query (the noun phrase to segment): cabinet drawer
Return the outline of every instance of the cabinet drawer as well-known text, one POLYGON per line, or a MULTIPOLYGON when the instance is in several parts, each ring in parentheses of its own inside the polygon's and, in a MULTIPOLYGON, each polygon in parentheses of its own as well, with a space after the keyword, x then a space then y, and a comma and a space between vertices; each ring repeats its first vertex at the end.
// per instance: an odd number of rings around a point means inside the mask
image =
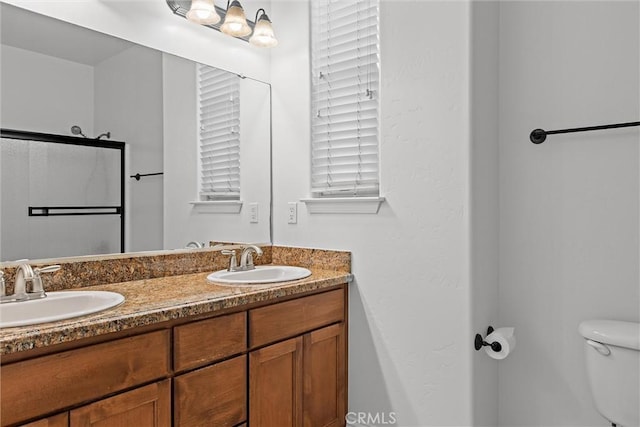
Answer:
POLYGON ((69 425, 68 413, 67 412, 60 414, 43 419, 32 422, 28 424, 23 425, 20 427, 68 427, 69 425))
POLYGON ((174 367, 176 371, 180 371, 205 365, 210 362, 240 353, 246 349, 246 314, 243 312, 204 320, 180 326, 174 328, 174 367))
POLYGON ((169 427, 171 423, 171 380, 167 379, 114 396, 71 411, 70 416, 70 427, 140 426, 157 427, 169 427))
POLYGON ((235 358, 176 377, 174 381, 174 426, 179 427, 192 427, 202 426, 233 427, 246 420, 247 382, 247 356, 240 356, 235 358))
POLYGON ((255 309, 249 311, 249 327, 250 347, 256 347, 300 334, 344 319, 344 291, 341 289, 255 309))
POLYGON ((165 330, 113 341, 2 366, 1 396, 1 425, 6 425, 32 418, 128 388, 166 376, 169 371, 169 331, 165 330))

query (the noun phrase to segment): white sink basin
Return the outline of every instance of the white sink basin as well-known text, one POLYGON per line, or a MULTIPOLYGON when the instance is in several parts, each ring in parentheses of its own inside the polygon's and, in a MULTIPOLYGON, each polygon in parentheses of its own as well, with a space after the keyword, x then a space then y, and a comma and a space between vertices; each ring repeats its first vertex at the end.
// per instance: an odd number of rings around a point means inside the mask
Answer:
POLYGON ((49 292, 45 298, 35 300, 0 304, 0 328, 31 325, 72 318, 94 313, 114 307, 124 302, 124 296, 114 292, 98 291, 66 291, 64 292, 49 292))
POLYGON ((254 270, 230 272, 226 270, 217 271, 207 276, 208 280, 222 284, 239 285, 266 284, 297 280, 310 276, 311 272, 306 268, 291 266, 274 266, 268 265, 266 266, 257 266, 254 270))

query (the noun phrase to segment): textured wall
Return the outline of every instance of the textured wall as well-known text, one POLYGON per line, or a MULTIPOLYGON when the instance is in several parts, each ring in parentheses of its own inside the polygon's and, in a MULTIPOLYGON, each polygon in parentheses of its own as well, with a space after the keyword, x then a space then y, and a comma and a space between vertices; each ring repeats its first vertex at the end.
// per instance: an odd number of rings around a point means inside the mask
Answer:
POLYGON ((471 356, 469 257, 469 5, 465 2, 389 2, 381 5, 381 54, 382 58, 381 119, 381 191, 387 200, 377 215, 308 214, 303 203, 298 206, 298 225, 287 225, 287 203, 309 196, 309 71, 306 2, 273 2, 273 22, 287 22, 277 29, 282 42, 272 55, 272 74, 274 89, 274 235, 276 244, 345 249, 353 251, 353 271, 357 280, 351 287, 350 314, 350 358, 349 397, 351 410, 375 413, 395 411, 400 426, 422 426, 471 425, 471 356))
POLYGON ((86 135, 93 135, 94 119, 93 115, 94 107, 93 91, 94 79, 93 67, 9 46, 1 45, 2 74, 1 125, 4 128, 70 135, 70 127, 75 124, 80 125, 86 135))
POLYGON ((549 137, 543 145, 535 146, 528 141, 529 131, 538 127, 553 129, 637 120, 640 115, 639 81, 640 45, 638 2, 587 1, 583 2, 501 2, 500 87, 500 322, 518 328, 518 349, 499 365, 500 426, 570 426, 607 425, 593 408, 583 361, 583 341, 576 330, 581 320, 596 318, 639 320, 639 134, 637 128, 549 137))
POLYGON ((126 251, 156 250, 163 247, 163 177, 159 176, 143 178, 139 181, 132 180, 128 175, 161 172, 163 169, 162 65, 160 52, 140 46, 134 46, 96 65, 95 70, 95 130, 100 133, 110 131, 112 140, 125 141, 128 145, 127 155, 126 200, 127 226, 126 251))

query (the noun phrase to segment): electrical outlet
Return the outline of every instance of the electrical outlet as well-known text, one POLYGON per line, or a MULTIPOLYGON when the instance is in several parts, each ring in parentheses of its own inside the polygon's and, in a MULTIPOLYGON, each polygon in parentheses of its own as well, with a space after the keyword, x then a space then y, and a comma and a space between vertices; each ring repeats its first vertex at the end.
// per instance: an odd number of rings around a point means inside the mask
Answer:
POLYGON ((250 223, 257 223, 259 222, 258 203, 250 203, 249 205, 250 223))
POLYGON ((288 223, 291 224, 296 224, 297 222, 297 203, 295 202, 289 202, 288 205, 288 223))

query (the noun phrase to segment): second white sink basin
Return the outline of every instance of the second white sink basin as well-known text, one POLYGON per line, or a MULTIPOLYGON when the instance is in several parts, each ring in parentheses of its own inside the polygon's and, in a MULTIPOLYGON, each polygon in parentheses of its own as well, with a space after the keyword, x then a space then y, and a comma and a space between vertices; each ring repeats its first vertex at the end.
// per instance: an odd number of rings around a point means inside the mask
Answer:
POLYGON ((124 296, 115 292, 99 291, 65 291, 63 292, 48 292, 45 298, 34 300, 0 304, 0 328, 31 325, 72 318, 94 313, 114 307, 124 302, 124 296))
POLYGON ((263 266, 258 266, 252 270, 230 272, 226 270, 217 271, 207 276, 207 280, 223 284, 242 285, 261 284, 276 283, 280 282, 297 280, 307 277, 311 275, 311 271, 305 268, 292 266, 278 266, 267 265, 263 266))

